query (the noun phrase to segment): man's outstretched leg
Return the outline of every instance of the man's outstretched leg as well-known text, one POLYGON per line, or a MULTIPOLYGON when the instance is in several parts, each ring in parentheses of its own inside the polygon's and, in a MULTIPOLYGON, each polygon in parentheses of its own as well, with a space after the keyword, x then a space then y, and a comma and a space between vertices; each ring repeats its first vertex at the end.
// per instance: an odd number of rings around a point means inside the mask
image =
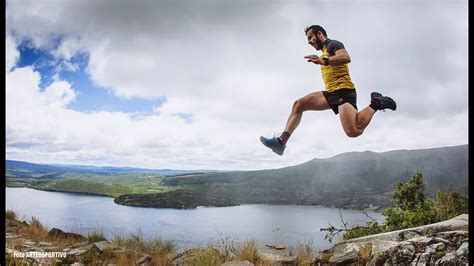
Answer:
POLYGON ((297 100, 293 105, 292 110, 287 121, 285 128, 282 134, 278 137, 274 137, 269 139, 262 136, 260 137, 260 141, 266 146, 279 155, 282 155, 286 147, 286 143, 291 135, 298 126, 301 120, 304 111, 313 110, 317 111, 329 109, 330 108, 322 92, 316 92, 305 96, 297 100))
POLYGON ((338 107, 341 123, 344 130, 347 136, 352 137, 357 137, 361 135, 366 127, 367 127, 376 111, 381 110, 389 109, 396 110, 396 104, 394 100, 389 97, 383 96, 377 92, 373 92, 371 95, 371 104, 359 112, 349 103, 344 103, 338 107))

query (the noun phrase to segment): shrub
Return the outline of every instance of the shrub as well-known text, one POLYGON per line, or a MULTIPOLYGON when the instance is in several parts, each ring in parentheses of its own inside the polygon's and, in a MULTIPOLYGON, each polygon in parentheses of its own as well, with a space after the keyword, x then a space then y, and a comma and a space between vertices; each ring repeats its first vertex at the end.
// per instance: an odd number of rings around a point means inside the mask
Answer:
POLYGON ((257 254, 256 256, 257 250, 257 242, 253 239, 237 245, 234 251, 236 259, 241 260, 246 260, 252 263, 256 263, 258 259, 257 254))
POLYGON ((307 266, 312 265, 315 255, 316 255, 314 250, 313 249, 313 245, 312 241, 308 241, 307 243, 302 244, 298 244, 297 249, 296 247, 296 252, 298 259, 298 265, 303 265, 301 266, 309 265, 307 266))
POLYGON ((9 220, 16 220, 17 217, 15 212, 12 210, 6 210, 6 219, 9 220))
POLYGON ((374 220, 369 222, 364 226, 357 225, 351 228, 339 229, 332 227, 328 231, 333 234, 338 231, 345 231, 343 238, 345 240, 380 233, 415 227, 421 226, 446 220, 464 213, 468 213, 468 198, 457 192, 453 192, 449 194, 439 190, 435 199, 428 198, 425 191, 429 185, 423 180, 422 172, 418 171, 407 183, 402 183, 398 181, 394 184, 394 194, 391 201, 395 204, 395 208, 388 208, 381 211, 386 218, 382 225, 374 220))
POLYGON ((94 242, 105 241, 107 240, 104 235, 103 232, 97 231, 99 230, 95 230, 93 231, 88 233, 88 234, 87 238, 89 242, 94 242))
POLYGON ((467 213, 469 208, 468 205, 468 198, 464 196, 458 192, 453 192, 450 194, 446 193, 441 190, 438 190, 434 204, 436 209, 437 215, 440 220, 444 220, 452 218, 460 214, 467 213))

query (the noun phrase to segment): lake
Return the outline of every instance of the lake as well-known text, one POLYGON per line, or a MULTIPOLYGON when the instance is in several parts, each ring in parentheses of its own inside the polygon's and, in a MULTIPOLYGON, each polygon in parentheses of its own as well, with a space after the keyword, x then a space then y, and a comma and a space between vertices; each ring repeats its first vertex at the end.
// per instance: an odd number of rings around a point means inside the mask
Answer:
MULTIPOLYGON (((190 210, 164 209, 133 207, 118 205, 113 202, 113 198, 80 194, 42 191, 26 188, 6 188, 6 209, 15 211, 20 219, 30 221, 32 216, 38 218, 41 223, 49 229, 55 227, 67 231, 86 235, 90 232, 99 231, 103 233, 106 238, 110 240, 117 234, 124 236, 131 234, 140 234, 146 239, 152 239, 159 238, 172 241, 178 246, 179 250, 200 245, 217 244, 223 240, 228 243, 245 241, 255 239, 259 245, 270 244, 281 244, 291 247, 296 247, 300 244, 310 244, 317 250, 331 247, 330 243, 324 239, 325 232, 321 232, 319 228, 328 227, 329 223, 337 227, 342 227, 340 212, 343 218, 349 225, 362 224, 370 220, 362 211, 354 210, 342 210, 320 206, 280 205, 243 205, 231 207, 207 207, 190 210)), ((368 215, 382 222, 385 216, 369 211, 368 215)))

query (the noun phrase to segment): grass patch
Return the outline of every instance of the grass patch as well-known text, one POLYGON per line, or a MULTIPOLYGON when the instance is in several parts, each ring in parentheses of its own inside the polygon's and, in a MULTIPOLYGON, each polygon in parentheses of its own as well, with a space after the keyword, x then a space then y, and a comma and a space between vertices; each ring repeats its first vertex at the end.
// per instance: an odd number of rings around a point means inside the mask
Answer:
POLYGON ((234 250, 235 256, 234 260, 246 260, 252 263, 256 264, 258 260, 257 253, 257 243, 255 239, 253 239, 237 245, 234 250))
POLYGON ((298 265, 307 266, 312 265, 312 263, 315 257, 315 251, 313 248, 313 241, 309 241, 305 243, 299 243, 296 248, 296 252, 295 252, 298 258, 298 265))
POLYGON ((13 266, 17 266, 32 265, 32 262, 29 260, 25 258, 20 258, 14 257, 14 256, 10 254, 6 254, 5 257, 5 261, 6 265, 13 266))
POLYGON ((19 230, 22 233, 29 236, 30 237, 35 240, 42 240, 48 237, 48 229, 44 226, 41 223, 37 217, 32 216, 28 226, 21 227, 19 230))
POLYGON ((136 260, 140 259, 142 253, 149 255, 152 257, 153 262, 155 262, 159 265, 169 265, 176 254, 176 248, 175 244, 169 241, 165 241, 160 239, 145 240, 141 234, 133 234, 127 237, 116 235, 111 242, 116 246, 129 251, 118 255, 118 261, 128 261, 136 259, 136 260))
POLYGON ((360 249, 357 259, 357 263, 364 265, 368 262, 371 256, 372 252, 372 245, 371 243, 367 243, 365 246, 360 249))
POLYGON ((16 211, 10 210, 6 210, 6 219, 9 220, 16 220, 17 216, 15 212, 16 211))
POLYGON ((223 257, 222 256, 218 250, 211 246, 207 246, 209 247, 196 249, 196 254, 195 258, 192 262, 191 260, 192 265, 201 266, 206 266, 221 265, 224 261, 223 257))
POLYGON ((89 231, 87 238, 88 241, 91 242, 107 241, 107 240, 102 232, 98 230, 94 230, 90 232, 89 231))

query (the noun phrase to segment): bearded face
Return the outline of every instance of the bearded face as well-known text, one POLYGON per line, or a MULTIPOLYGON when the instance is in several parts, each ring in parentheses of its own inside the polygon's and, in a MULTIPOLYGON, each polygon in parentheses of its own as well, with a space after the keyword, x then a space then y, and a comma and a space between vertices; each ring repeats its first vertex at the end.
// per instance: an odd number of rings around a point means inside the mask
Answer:
POLYGON ((315 29, 311 29, 305 34, 307 35, 308 43, 309 44, 315 48, 317 50, 322 50, 323 46, 323 42, 318 35, 322 35, 320 32, 316 31, 313 30, 315 29))

